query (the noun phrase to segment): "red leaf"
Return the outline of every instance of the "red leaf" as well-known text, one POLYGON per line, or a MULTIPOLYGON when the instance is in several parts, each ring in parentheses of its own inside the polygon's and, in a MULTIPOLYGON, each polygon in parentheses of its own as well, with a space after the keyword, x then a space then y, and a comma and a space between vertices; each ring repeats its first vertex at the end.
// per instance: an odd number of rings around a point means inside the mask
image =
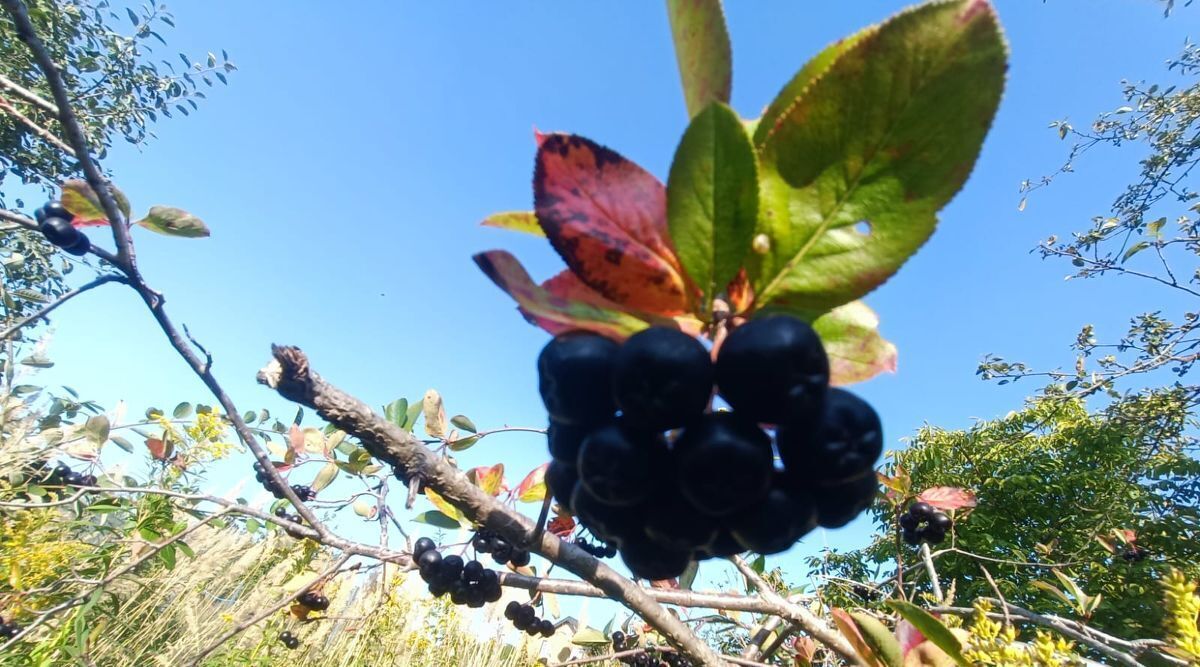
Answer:
POLYGON ((925 502, 940 510, 954 510, 964 508, 973 508, 978 504, 974 493, 968 490, 957 487, 932 487, 922 492, 917 496, 917 500, 925 502))
POLYGON ((675 590, 679 588, 678 580, 674 578, 673 579, 663 580, 656 580, 650 581, 650 588, 666 590, 675 590))
POLYGON ((564 539, 572 534, 576 526, 574 519, 567 514, 562 516, 558 516, 548 522, 547 527, 548 531, 561 539, 564 539))
POLYGON ((499 463, 493 466, 483 466, 474 468, 468 472, 468 478, 477 486, 490 495, 495 496, 499 494, 503 483, 504 463, 499 463))
POLYGON ((151 454, 153 459, 160 461, 166 461, 166 449, 164 441, 158 438, 147 438, 145 443, 151 454))
POLYGON ((1135 545, 1137 537, 1135 531, 1127 529, 1122 529, 1118 531, 1119 535, 1123 539, 1125 543, 1131 545, 1135 545))
POLYGON ((688 311, 690 290, 668 237, 666 219, 666 194, 664 185, 640 167, 607 148, 574 134, 539 135, 534 182, 535 210, 539 223, 556 251, 583 282, 613 302, 641 311, 664 315, 675 315, 688 311))
MULTIPOLYGON (((517 301, 521 312, 531 323, 553 334, 569 329, 583 329, 620 341, 649 326, 647 322, 620 310, 603 308, 581 300, 553 294, 546 289, 534 283, 520 263, 507 251, 495 250, 474 255, 475 262, 494 283, 517 301)), ((555 289, 563 289, 561 285, 555 289)))
POLYGON ((796 636, 793 640, 792 645, 795 652, 795 663, 797 667, 810 667, 817 650, 817 646, 815 642, 812 638, 805 636, 796 636))
POLYGON ((754 298, 754 293, 744 266, 738 272, 726 288, 730 311, 735 315, 743 313, 752 305, 754 298))

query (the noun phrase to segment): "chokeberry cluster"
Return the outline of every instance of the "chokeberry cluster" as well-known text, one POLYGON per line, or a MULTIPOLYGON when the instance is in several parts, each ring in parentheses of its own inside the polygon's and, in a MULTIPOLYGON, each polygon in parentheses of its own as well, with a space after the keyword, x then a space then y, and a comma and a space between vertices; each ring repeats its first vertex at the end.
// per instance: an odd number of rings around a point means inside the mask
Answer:
MULTIPOLYGON (((286 507, 279 507, 274 511, 274 515, 279 518, 289 521, 293 523, 302 524, 302 518, 297 514, 293 514, 288 512, 286 507)), ((297 539, 302 539, 306 536, 290 528, 286 528, 287 535, 297 539)))
MULTIPOLYGON (((256 461, 253 465, 256 475, 256 479, 268 491, 278 499, 285 498, 282 488, 275 484, 260 462, 256 461)), ((302 502, 308 502, 316 498, 316 491, 309 486, 305 485, 291 485, 292 490, 302 502)))
POLYGON ((35 212, 35 218, 39 224, 39 230, 50 243, 73 255, 82 256, 91 249, 89 238, 70 223, 75 217, 58 201, 50 201, 35 212))
POLYGON ((505 618, 512 622, 515 628, 525 632, 532 637, 539 634, 546 638, 553 636, 556 629, 552 621, 538 618, 535 609, 530 605, 520 603, 514 600, 509 602, 504 611, 505 618))
POLYGON ((329 608, 330 602, 327 596, 320 592, 314 591, 306 591, 297 598, 297 602, 302 606, 312 611, 323 612, 329 608))
POLYGON ((581 537, 575 539, 574 544, 578 547, 596 558, 612 558, 618 553, 615 544, 599 542, 594 544, 581 537))
POLYGON ((11 639, 22 632, 22 628, 14 622, 5 622, 3 618, 0 618, 0 640, 6 640, 11 639))
POLYGON ((910 505, 906 513, 900 516, 899 521, 902 531, 901 535, 904 541, 911 545, 918 545, 923 542, 933 544, 941 543, 952 526, 952 521, 949 516, 933 507, 927 503, 918 501, 910 505))
POLYGON ((477 560, 466 561, 458 555, 442 556, 430 538, 419 538, 414 546, 413 555, 421 577, 428 585, 430 593, 437 598, 448 594, 453 604, 477 608, 481 607, 486 603, 498 601, 503 596, 498 574, 493 570, 487 569, 477 560))
MULTIPOLYGON (((691 667, 692 663, 686 657, 674 652, 668 652, 658 651, 653 647, 649 647, 643 652, 638 654, 622 656, 617 660, 623 664, 638 667, 659 667, 665 663, 669 667, 691 667)), ((619 652, 635 649, 639 647, 640 640, 637 634, 626 635, 623 631, 613 631, 611 638, 614 651, 619 652)))
POLYGON ((1149 556, 1149 550, 1133 545, 1131 545, 1122 551, 1121 556, 1128 563, 1139 562, 1145 559, 1149 556))
POLYGON ((512 544, 504 537, 490 530, 483 528, 476 532, 472 540, 472 547, 478 554, 491 554, 495 562, 500 565, 509 564, 519 568, 530 564, 531 555, 529 551, 512 544))
POLYGON ((64 463, 58 462, 47 474, 45 462, 39 462, 34 466, 35 470, 34 476, 40 484, 47 486, 89 487, 96 486, 98 480, 94 475, 81 473, 73 470, 64 463))
POLYGON ((279 636, 279 638, 286 648, 294 650, 298 647, 300 643, 298 638, 293 635, 290 631, 284 631, 279 636))
POLYGON ((559 335, 544 348, 538 360, 540 392, 550 417, 547 439, 552 459, 545 478, 560 506, 574 514, 594 535, 617 546, 626 564, 638 578, 667 579, 680 575, 692 559, 730 556, 748 550, 766 554, 782 552, 815 527, 840 528, 871 504, 879 488, 872 467, 883 450, 880 418, 866 402, 844 390, 829 387, 829 361, 819 338, 808 323, 778 314, 749 322, 735 329, 724 342, 715 364, 700 341, 678 330, 656 327, 637 333, 622 344, 583 331, 559 335), (714 386, 733 411, 708 412, 714 386))

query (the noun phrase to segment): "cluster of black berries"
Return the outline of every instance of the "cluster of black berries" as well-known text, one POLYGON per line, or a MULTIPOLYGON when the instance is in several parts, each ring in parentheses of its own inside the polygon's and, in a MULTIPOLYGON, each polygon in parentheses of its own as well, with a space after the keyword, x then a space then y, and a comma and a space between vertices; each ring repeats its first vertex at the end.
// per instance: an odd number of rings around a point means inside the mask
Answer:
POLYGON ((14 622, 5 623, 2 617, 0 620, 0 640, 6 640, 11 639, 22 632, 22 628, 14 622))
POLYGON ((491 554, 495 562, 501 565, 510 564, 517 568, 529 565, 531 556, 529 551, 511 544, 506 538, 485 528, 476 532, 472 540, 472 546, 478 554, 491 554))
POLYGON ((516 629, 523 631, 532 636, 540 634, 544 637, 548 638, 554 635, 555 629, 554 623, 547 619, 538 619, 536 611, 531 605, 518 603, 517 601, 510 601, 506 607, 504 613, 505 618, 511 621, 516 629))
POLYGON ((81 256, 87 253, 91 247, 88 237, 81 232, 70 223, 75 218, 59 201, 51 201, 35 212, 35 218, 39 224, 39 230, 50 243, 73 255, 81 256))
POLYGON ((464 561, 460 556, 452 555, 442 557, 433 541, 428 538, 419 538, 414 546, 413 555, 421 577, 428 585, 431 594, 437 597, 449 594, 452 604, 478 608, 486 603, 498 601, 503 596, 498 574, 494 571, 486 568, 478 560, 464 561))
POLYGON ((952 521, 949 516, 924 502, 914 502, 908 509, 906 513, 900 516, 899 521, 902 531, 902 537, 905 542, 911 545, 917 545, 923 542, 933 544, 941 543, 952 525, 952 521))
POLYGON ((1133 545, 1129 545, 1121 554, 1123 560, 1130 563, 1139 562, 1145 559, 1149 556, 1149 550, 1133 545))
POLYGON ((295 650, 298 647, 300 643, 298 638, 293 635, 290 631, 285 631, 280 634, 279 638, 286 648, 295 650))
POLYGON ((313 611, 322 612, 328 609, 330 605, 329 599, 322 593, 315 591, 307 591, 297 597, 297 602, 302 606, 313 611))
POLYGON ((91 487, 96 486, 98 480, 94 475, 81 473, 73 470, 64 463, 60 462, 48 473, 44 472, 47 466, 44 461, 40 461, 33 465, 35 471, 34 475, 40 484, 50 486, 91 487))
MULTIPOLYGON (((277 485, 273 481, 266 471, 263 465, 256 460, 253 465, 256 475, 256 480, 278 499, 281 499, 285 497, 283 490, 277 485)), ((316 491, 309 486, 305 485, 291 485, 292 490, 302 502, 308 502, 316 498, 316 491)))
POLYGON ((807 323, 792 317, 777 315, 755 320, 736 328, 725 341, 715 364, 700 341, 678 330, 656 327, 637 333, 621 345, 597 335, 576 331, 558 336, 545 347, 538 359, 540 393, 550 416, 548 444, 553 460, 545 475, 559 505, 575 514, 594 535, 618 547, 627 566, 638 577, 663 580, 678 576, 692 559, 730 556, 747 550, 767 554, 784 551, 816 526, 835 528, 850 522, 873 501, 878 489, 872 466, 883 450, 879 416, 866 402, 846 391, 829 387, 829 363, 819 337, 807 323), (715 386, 733 411, 706 412, 715 386), (760 425, 770 425, 775 439, 760 425), (671 441, 664 434, 679 429, 671 441), (783 469, 775 467, 776 451, 783 469))
MULTIPOLYGON (((279 507, 274 511, 274 515, 279 518, 289 521, 293 523, 302 524, 302 517, 296 514, 292 514, 288 512, 286 507, 279 507)), ((298 539, 302 539, 306 536, 290 528, 286 528, 285 530, 289 536, 298 539)))
POLYGON ((617 553, 617 549, 615 545, 611 543, 590 543, 585 538, 580 537, 575 539, 574 544, 584 551, 597 558, 613 558, 617 553))
MULTIPOLYGON (((665 663, 670 667, 691 667, 692 663, 686 657, 674 652, 660 652, 651 647, 646 649, 643 653, 624 656, 618 659, 622 664, 638 667, 659 667, 665 663)), ((619 652, 639 648, 639 637, 635 634, 626 635, 620 630, 613 632, 611 636, 614 651, 619 652)))

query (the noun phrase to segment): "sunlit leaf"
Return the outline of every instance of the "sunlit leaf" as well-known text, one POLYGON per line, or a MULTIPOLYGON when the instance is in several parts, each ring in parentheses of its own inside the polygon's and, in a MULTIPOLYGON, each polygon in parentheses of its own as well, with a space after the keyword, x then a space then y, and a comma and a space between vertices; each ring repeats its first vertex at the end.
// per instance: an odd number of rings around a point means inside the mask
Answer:
POLYGON ((133 223, 163 235, 192 238, 205 237, 210 236, 210 231, 203 221, 197 217, 179 208, 164 206, 153 206, 145 217, 133 223))
POLYGON ((426 434, 433 438, 441 438, 446 436, 447 421, 442 398, 435 389, 430 389, 424 394, 422 409, 425 421, 424 428, 426 434))
POLYGON ((318 492, 329 486, 336 478, 339 471, 337 465, 331 462, 324 465, 315 477, 310 485, 313 490, 318 492))
POLYGON ((937 509, 945 511, 977 507, 977 500, 975 494, 969 490, 958 487, 939 486, 927 489, 918 494, 917 500, 925 502, 937 509))
POLYGON ((490 495, 495 496, 499 494, 503 484, 504 463, 499 463, 489 467, 486 466, 474 468, 469 472, 468 476, 471 481, 482 490, 490 495))
POLYGON ((539 466, 530 471, 518 486, 514 492, 514 497, 520 502, 539 502, 543 501, 547 493, 547 487, 545 481, 545 473, 550 463, 546 463, 539 466))
POLYGON ((904 601, 892 599, 885 603, 916 628, 930 642, 946 653, 959 667, 970 667, 970 663, 965 658, 962 653, 962 645, 959 639, 938 619, 914 604, 904 601))
POLYGON ((424 493, 427 499, 443 514, 458 524, 462 522, 463 516, 461 512, 433 489, 428 487, 424 487, 424 493))
POLYGON ((813 326, 821 338, 830 362, 831 383, 835 385, 846 385, 864 381, 884 372, 895 372, 897 364, 897 350, 894 344, 882 337, 879 332, 879 319, 875 312, 860 301, 853 301, 824 314, 813 321, 813 326))
POLYGON ((863 639, 871 648, 875 657, 886 667, 903 667, 903 655, 901 647, 890 630, 874 617, 865 613, 853 611, 848 613, 857 625, 863 639))
POLYGON ((459 415, 451 416, 450 423, 456 427, 470 433, 476 433, 477 429, 473 421, 464 415, 459 415))
MULTIPOLYGON (((62 192, 61 197, 62 203, 73 216, 72 225, 78 227, 107 225, 109 222, 97 196, 85 180, 71 179, 62 183, 61 188, 62 192)), ((110 185, 110 191, 113 195, 119 209, 127 220, 131 215, 131 210, 127 197, 116 186, 110 185)))
POLYGON ((665 187, 649 173, 608 148, 576 135, 552 134, 540 135, 534 178, 534 196, 536 216, 549 241, 569 267, 583 282, 610 300, 632 309, 660 315, 674 315, 688 311, 689 291, 667 234, 665 187))
POLYGON ((514 211, 493 214, 487 217, 481 224, 487 226, 525 233, 540 237, 545 237, 545 233, 539 224, 535 213, 531 211, 514 211))
POLYGON ((691 116, 698 115, 711 101, 729 103, 732 81, 732 51, 720 0, 668 0, 667 8, 686 105, 691 116))
POLYGON ((435 510, 431 510, 418 514, 412 518, 413 521, 445 529, 456 529, 460 527, 459 522, 439 511, 435 510))
POLYGON ((885 667, 884 665, 864 638, 853 618, 844 609, 834 608, 829 611, 835 623, 842 635, 846 638, 865 664, 869 667, 885 667))

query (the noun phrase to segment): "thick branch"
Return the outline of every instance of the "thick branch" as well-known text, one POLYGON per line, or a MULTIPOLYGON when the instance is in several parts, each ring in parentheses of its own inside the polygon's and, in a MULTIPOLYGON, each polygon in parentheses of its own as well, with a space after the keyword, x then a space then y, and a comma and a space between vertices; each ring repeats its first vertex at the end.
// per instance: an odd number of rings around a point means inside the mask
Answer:
POLYGON ((100 276, 93 280, 63 294, 54 301, 46 305, 38 311, 24 318, 6 330, 0 333, 0 340, 7 340, 13 336, 19 331, 33 322, 44 317, 67 301, 89 290, 111 282, 128 283, 123 275, 107 274, 100 276))
POLYGON ((259 381, 278 391, 284 398, 316 410, 321 417, 344 431, 357 437, 375 458, 413 473, 419 472, 427 486, 434 489, 473 520, 504 536, 515 544, 522 544, 591 583, 638 614, 696 662, 707 667, 723 665, 722 659, 700 640, 678 619, 670 614, 642 589, 579 548, 545 532, 534 542, 535 527, 529 519, 503 504, 470 482, 464 473, 454 468, 409 433, 375 414, 368 405, 326 382, 310 369, 307 357, 296 347, 273 346, 274 361, 259 373, 259 381))

